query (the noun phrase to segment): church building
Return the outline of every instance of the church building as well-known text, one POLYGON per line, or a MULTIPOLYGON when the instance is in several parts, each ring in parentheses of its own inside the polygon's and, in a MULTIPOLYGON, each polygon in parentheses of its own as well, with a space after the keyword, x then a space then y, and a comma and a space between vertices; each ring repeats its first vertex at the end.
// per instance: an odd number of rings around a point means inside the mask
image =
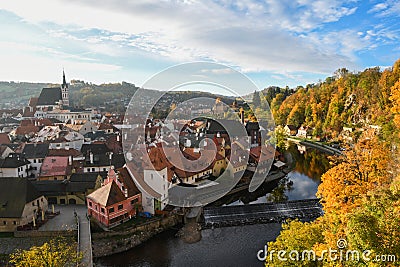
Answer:
POLYGON ((50 111, 61 107, 66 108, 64 107, 69 107, 69 92, 68 85, 66 81, 64 69, 63 72, 63 82, 61 86, 57 87, 43 88, 37 101, 36 105, 36 109, 42 111, 50 111))

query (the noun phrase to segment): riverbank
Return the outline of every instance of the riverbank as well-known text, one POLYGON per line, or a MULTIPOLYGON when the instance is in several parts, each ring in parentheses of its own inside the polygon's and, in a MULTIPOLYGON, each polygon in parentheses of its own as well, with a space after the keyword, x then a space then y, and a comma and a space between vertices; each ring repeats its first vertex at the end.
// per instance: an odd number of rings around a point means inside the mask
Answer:
POLYGON ((166 217, 160 218, 156 218, 152 220, 123 230, 95 233, 92 234, 93 252, 93 256, 96 258, 107 256, 120 253, 131 249, 139 245, 148 240, 152 237, 170 228, 175 226, 181 222, 178 215, 174 214, 171 214, 166 217))

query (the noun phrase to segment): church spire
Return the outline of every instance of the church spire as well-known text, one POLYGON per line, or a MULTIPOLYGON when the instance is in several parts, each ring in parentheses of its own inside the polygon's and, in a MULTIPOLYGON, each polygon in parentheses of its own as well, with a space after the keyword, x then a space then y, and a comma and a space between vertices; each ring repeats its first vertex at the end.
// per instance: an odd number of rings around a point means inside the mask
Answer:
POLYGON ((65 74, 64 67, 63 70, 63 82, 62 87, 64 87, 64 88, 68 86, 66 82, 65 74))
POLYGON ((69 94, 68 85, 66 81, 64 67, 63 69, 63 84, 61 86, 62 99, 62 103, 63 105, 68 107, 69 105, 69 94))

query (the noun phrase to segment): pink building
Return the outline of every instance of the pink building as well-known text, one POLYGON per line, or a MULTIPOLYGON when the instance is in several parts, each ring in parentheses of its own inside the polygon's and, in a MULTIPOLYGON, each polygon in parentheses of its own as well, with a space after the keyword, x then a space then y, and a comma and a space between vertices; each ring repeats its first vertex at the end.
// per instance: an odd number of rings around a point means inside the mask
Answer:
POLYGON ((128 220, 133 216, 135 216, 137 211, 141 205, 141 193, 134 183, 128 172, 124 167, 118 170, 110 169, 108 175, 101 187, 87 196, 88 215, 96 219, 101 224, 110 228, 128 220))

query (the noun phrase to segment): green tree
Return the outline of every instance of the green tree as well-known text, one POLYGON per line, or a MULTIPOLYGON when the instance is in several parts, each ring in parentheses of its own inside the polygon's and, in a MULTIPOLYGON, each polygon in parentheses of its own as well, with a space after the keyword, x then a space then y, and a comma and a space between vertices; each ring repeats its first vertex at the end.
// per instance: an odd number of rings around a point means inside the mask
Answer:
POLYGON ((283 151, 286 149, 286 141, 287 135, 284 129, 281 125, 278 125, 275 129, 275 130, 271 135, 269 142, 274 145, 278 150, 283 151))

